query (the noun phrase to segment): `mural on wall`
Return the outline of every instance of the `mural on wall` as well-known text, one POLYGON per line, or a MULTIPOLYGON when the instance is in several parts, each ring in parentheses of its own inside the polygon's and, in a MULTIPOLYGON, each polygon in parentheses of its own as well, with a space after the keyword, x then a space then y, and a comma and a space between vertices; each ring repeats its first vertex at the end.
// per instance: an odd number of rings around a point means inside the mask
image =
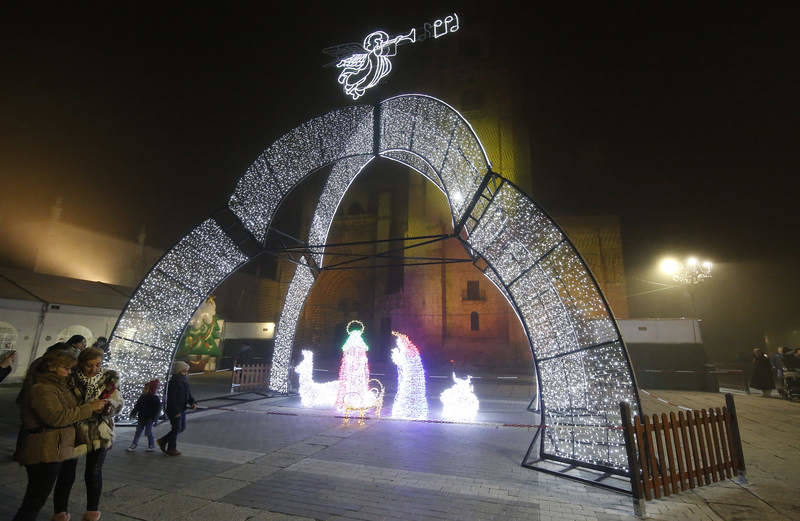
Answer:
POLYGON ((176 354, 176 359, 187 361, 190 366, 190 372, 211 371, 216 370, 216 362, 221 356, 221 338, 225 320, 218 319, 216 309, 215 296, 210 296, 198 309, 193 316, 179 344, 179 348, 176 354))
MULTIPOLYGON (((18 330, 11 324, 4 321, 0 321, 0 361, 4 360, 14 352, 16 351, 16 345, 18 338, 18 330)), ((13 359, 10 366, 12 373, 16 371, 18 357, 13 359)))
POLYGON ((18 337, 18 333, 15 327, 11 324, 4 321, 0 321, 0 349, 14 350, 15 348, 18 337))
POLYGON ((91 346, 95 339, 92 331, 84 325, 72 325, 61 330, 55 340, 55 342, 65 342, 75 335, 82 335, 86 340, 87 346, 91 346))

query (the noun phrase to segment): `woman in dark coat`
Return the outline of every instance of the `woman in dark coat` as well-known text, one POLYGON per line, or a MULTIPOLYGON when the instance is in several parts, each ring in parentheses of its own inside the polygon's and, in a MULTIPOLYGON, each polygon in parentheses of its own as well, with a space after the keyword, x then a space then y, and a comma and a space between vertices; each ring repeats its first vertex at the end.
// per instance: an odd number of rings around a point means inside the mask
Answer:
POLYGON ((774 386, 774 380, 772 372, 772 368, 768 356, 762 352, 759 348, 753 348, 753 366, 750 386, 762 391, 764 397, 769 397, 774 386))

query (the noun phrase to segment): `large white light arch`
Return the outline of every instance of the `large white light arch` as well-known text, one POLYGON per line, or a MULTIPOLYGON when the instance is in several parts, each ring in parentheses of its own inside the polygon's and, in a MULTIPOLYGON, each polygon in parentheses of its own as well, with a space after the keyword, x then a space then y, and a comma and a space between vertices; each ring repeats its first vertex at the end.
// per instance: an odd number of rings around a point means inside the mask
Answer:
MULTIPOLYGON (((618 402, 627 401, 638 411, 639 400, 627 353, 612 315, 589 270, 563 232, 545 212, 512 183, 492 172, 487 156, 469 123, 447 103, 425 95, 400 95, 373 106, 353 106, 311 120, 284 135, 262 153, 240 179, 228 207, 257 242, 264 242, 273 217, 285 198, 303 178, 323 166, 334 165, 312 221, 309 243, 323 244, 338 204, 355 176, 376 155, 411 166, 439 187, 448 198, 455 231, 486 276, 497 286, 515 310, 530 341, 540 389, 540 457, 623 474, 627 469, 618 402)), ((111 338, 112 365, 126 375, 123 391, 130 402, 147 379, 166 374, 181 334, 194 311, 219 283, 258 252, 247 253, 217 221, 210 218, 185 237, 158 262, 140 285, 121 316, 111 338)), ((322 262, 320 252, 303 261, 290 285, 276 336, 271 387, 284 391, 297 321, 314 279, 313 265, 322 262)))

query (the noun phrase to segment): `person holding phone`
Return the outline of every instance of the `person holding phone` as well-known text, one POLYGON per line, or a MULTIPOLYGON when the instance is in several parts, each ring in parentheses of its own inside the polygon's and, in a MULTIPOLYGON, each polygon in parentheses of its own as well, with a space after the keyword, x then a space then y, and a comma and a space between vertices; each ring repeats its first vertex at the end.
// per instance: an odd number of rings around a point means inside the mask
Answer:
POLYGON ((69 350, 55 350, 44 355, 36 368, 37 375, 30 391, 24 394, 21 405, 21 417, 22 423, 14 459, 26 468, 28 483, 21 506, 13 519, 17 521, 35 520, 54 487, 54 520, 67 521, 70 517, 67 511, 70 493, 74 481, 77 457, 87 452, 86 445, 76 443, 76 432, 75 423, 89 418, 106 407, 108 400, 93 400, 80 404, 68 385, 67 379, 76 363, 75 358, 69 350))
POLYGON ((86 502, 87 508, 81 521, 97 521, 101 516, 99 505, 103 484, 102 470, 107 453, 113 443, 114 435, 114 426, 113 417, 119 413, 123 406, 123 399, 116 386, 116 380, 109 389, 109 379, 118 379, 116 372, 102 369, 104 352, 97 348, 84 348, 78 357, 78 364, 71 377, 70 384, 79 403, 86 403, 101 398, 107 397, 107 407, 78 424, 79 436, 87 442, 88 446, 85 475, 87 498, 86 502))

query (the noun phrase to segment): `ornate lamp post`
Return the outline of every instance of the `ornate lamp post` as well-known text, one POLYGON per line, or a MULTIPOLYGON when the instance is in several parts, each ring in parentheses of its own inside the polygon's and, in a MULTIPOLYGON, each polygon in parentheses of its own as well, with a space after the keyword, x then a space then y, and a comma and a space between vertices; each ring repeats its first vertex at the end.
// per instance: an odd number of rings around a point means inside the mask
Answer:
POLYGON ((675 283, 686 288, 691 300, 692 308, 694 316, 697 316, 695 301, 695 290, 696 286, 706 279, 711 278, 712 263, 707 260, 701 263, 694 257, 690 257, 683 263, 671 258, 663 259, 660 265, 661 271, 670 276, 675 283))

